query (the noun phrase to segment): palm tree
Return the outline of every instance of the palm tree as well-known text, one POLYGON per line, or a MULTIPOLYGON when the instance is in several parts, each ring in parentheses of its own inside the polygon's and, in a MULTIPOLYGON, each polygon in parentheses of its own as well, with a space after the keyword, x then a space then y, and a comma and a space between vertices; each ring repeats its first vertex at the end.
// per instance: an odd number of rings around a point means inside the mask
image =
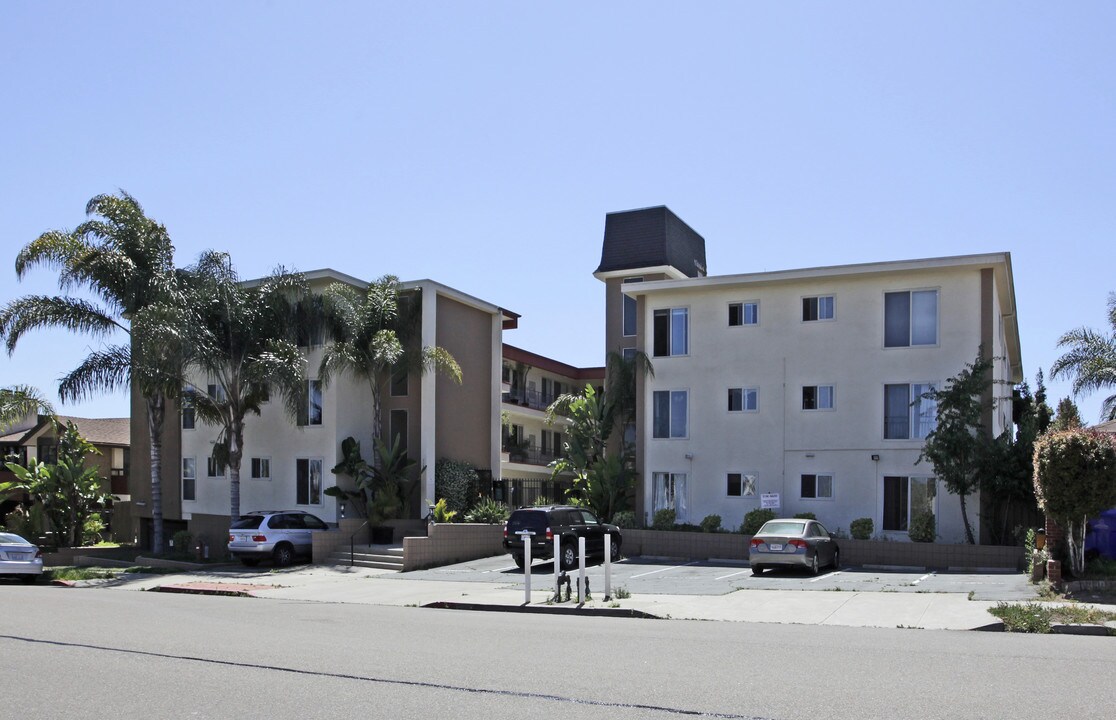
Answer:
POLYGON ((367 382, 372 395, 373 415, 372 439, 374 464, 378 466, 380 455, 376 447, 382 442, 381 400, 383 388, 393 372, 425 372, 431 370, 442 372, 459 384, 462 378, 460 366, 449 352, 439 347, 419 347, 416 337, 420 323, 421 302, 417 291, 402 298, 399 281, 395 276, 386 275, 372 283, 362 292, 347 284, 335 283, 326 288, 323 295, 326 329, 332 340, 324 349, 317 375, 325 388, 338 373, 348 372, 357 379, 367 382))
POLYGON ((161 487, 162 439, 167 400, 177 397, 180 387, 183 328, 187 312, 173 260, 173 247, 165 227, 146 216, 139 202, 123 191, 118 195, 98 195, 90 200, 85 211, 90 218, 72 231, 47 231, 20 251, 16 259, 15 270, 20 279, 36 265, 58 269, 60 291, 81 290, 91 293, 95 301, 64 295, 57 296, 29 295, 12 301, 0 311, 0 334, 10 355, 23 335, 38 328, 55 327, 107 339, 120 330, 130 335, 129 341, 95 351, 60 381, 59 394, 63 402, 78 400, 98 392, 127 389, 133 385, 146 400, 150 438, 151 488, 154 551, 162 552, 164 542, 161 487))
POLYGON ((295 340, 298 330, 299 304, 308 298, 309 290, 302 275, 279 270, 259 283, 241 283, 226 253, 206 252, 189 271, 194 301, 201 321, 193 339, 190 368, 208 377, 214 386, 215 393, 195 392, 196 415, 206 423, 221 428, 214 450, 214 458, 220 465, 229 467, 230 487, 230 517, 234 520, 240 517, 240 470, 243 457, 245 420, 249 414, 259 415, 261 406, 275 391, 280 394, 288 411, 294 416, 304 409, 308 398, 305 371, 306 361, 295 340))
POLYGON ((54 411, 50 403, 36 388, 26 385, 17 385, 4 388, 0 388, 0 429, 10 426, 28 416, 41 414, 48 415, 53 415, 54 411))
MULTIPOLYGON (((1072 389, 1075 395, 1105 389, 1116 389, 1116 293, 1110 293, 1108 299, 1108 318, 1111 330, 1108 334, 1085 327, 1074 329, 1061 336, 1058 347, 1069 349, 1051 367, 1051 378, 1070 377, 1073 381, 1072 389)), ((1106 398, 1102 405, 1102 420, 1116 420, 1116 393, 1106 398)))

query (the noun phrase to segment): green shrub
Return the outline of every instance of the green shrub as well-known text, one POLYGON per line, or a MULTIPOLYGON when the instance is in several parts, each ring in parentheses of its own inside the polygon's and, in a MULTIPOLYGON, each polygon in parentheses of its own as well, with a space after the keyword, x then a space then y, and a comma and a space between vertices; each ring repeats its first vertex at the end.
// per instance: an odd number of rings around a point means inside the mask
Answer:
POLYGON ((811 512, 802 512, 794 515, 793 518, 798 519, 817 520, 815 513, 811 512))
POLYGON ((936 538, 936 521, 933 513, 926 511, 919 511, 913 515, 909 522, 908 533, 909 538, 912 542, 927 543, 933 543, 936 538))
POLYGON ((433 519, 435 523, 449 523, 453 522, 453 518, 458 514, 456 510, 449 510, 447 502, 445 498, 440 498, 434 506, 433 513, 433 519))
POLYGON ((470 511, 466 514, 465 519, 467 523, 501 524, 509 518, 509 510, 507 506, 497 501, 487 498, 482 500, 470 511))
POLYGON ((630 511, 620 511, 614 515, 612 523, 623 529, 634 529, 639 527, 638 521, 634 512, 630 511))
POLYGON ((873 533, 874 527, 872 518, 860 518, 850 522, 850 533, 853 539, 862 540, 867 540, 871 538, 873 533))
POLYGON ((674 509, 662 509, 655 512, 653 518, 652 529, 659 530, 672 530, 675 524, 676 517, 676 513, 674 509))
POLYGON ((702 531, 712 533, 716 532, 721 529, 722 518, 720 515, 714 514, 710 514, 703 519, 700 524, 702 531))
POLYGON ((744 521, 740 530, 742 534, 749 535, 753 535, 768 521, 776 518, 776 513, 770 509, 755 509, 745 514, 744 521))
POLYGON ((187 557, 191 556, 193 548, 193 539, 192 534, 188 531, 183 530, 174 533, 171 540, 172 547, 171 551, 172 555, 179 557, 187 557))
POLYGON ((85 520, 82 530, 82 540, 84 545, 96 545, 102 541, 102 534, 106 527, 99 513, 94 513, 85 520))
POLYGON ((435 468, 435 497, 442 499, 446 502, 447 510, 463 514, 472 508, 480 497, 479 476, 474 466, 467 462, 442 459, 437 461, 435 468))

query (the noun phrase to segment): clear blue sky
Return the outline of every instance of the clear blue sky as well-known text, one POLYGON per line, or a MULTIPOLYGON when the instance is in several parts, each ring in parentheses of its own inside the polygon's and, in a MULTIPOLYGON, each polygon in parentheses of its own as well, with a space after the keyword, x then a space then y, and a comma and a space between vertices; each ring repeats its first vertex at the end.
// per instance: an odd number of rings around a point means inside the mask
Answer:
MULTIPOLYGON (((45 230, 75 226, 91 196, 124 188, 170 230, 182 265, 207 248, 228 249, 245 278, 266 274, 276 263, 303 270, 330 267, 368 279, 390 272, 409 280, 429 277, 523 314, 521 325, 505 341, 578 365, 600 365, 603 353, 603 286, 594 279, 606 212, 665 203, 706 238, 710 274, 999 251, 1012 252, 1027 378, 1057 358, 1056 338, 1075 325, 1103 329, 1116 252, 1116 5, 1110 2, 598 3, 5 2, 0 7, 0 303, 30 292, 54 292, 54 276, 42 271, 17 284, 12 266, 17 250, 45 230)), ((92 344, 85 338, 39 332, 0 360, 0 385, 31 383, 50 393, 92 344)), ((126 415, 123 395, 62 408, 75 415, 126 415)), ((1079 400, 1086 421, 1098 420, 1100 396, 1079 400)), ((1052 403, 1070 391, 1065 383, 1050 383, 1052 403)))

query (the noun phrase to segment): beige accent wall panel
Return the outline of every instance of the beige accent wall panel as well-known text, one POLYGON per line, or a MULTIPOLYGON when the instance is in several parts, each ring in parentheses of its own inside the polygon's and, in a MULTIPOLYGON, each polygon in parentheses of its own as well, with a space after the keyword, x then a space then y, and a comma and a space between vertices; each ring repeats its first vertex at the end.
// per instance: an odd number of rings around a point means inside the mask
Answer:
POLYGON ((480 468, 489 468, 491 463, 492 411, 495 393, 492 383, 492 340, 493 324, 489 313, 470 307, 441 295, 437 298, 437 345, 449 351, 461 366, 463 382, 459 385, 441 374, 436 379, 436 458, 426 458, 429 465, 441 457, 470 462, 480 468))

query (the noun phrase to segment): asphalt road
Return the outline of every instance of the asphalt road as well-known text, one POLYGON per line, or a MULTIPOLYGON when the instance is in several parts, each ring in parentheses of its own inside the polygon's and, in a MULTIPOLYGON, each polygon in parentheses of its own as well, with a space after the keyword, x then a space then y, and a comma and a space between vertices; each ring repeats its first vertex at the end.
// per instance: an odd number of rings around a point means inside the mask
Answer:
POLYGON ((16 718, 430 718, 663 718, 689 716, 740 718, 1036 718, 1094 716, 1111 710, 1111 665, 1116 658, 1116 644, 1106 638, 625 619, 488 613, 96 590, 0 586, 0 655, 4 660, 5 689, 0 716, 16 718))
MULTIPOLYGON (((663 561, 637 557, 624 559, 612 565, 612 582, 614 587, 623 587, 636 594, 720 595, 740 589, 867 592, 910 592, 971 593, 974 600, 1026 601, 1037 598, 1037 590, 1021 572, 981 572, 909 571, 843 566, 839 571, 823 570, 817 577, 796 569, 769 570, 755 577, 746 563, 698 561, 663 561)), ((409 580, 430 579, 522 585, 524 572, 516 567, 509 556, 503 555, 428 570, 411 572, 396 577, 409 580)), ((551 587, 553 583, 553 561, 533 563, 532 572, 532 587, 551 587)), ((586 567, 591 588, 600 589, 604 587, 604 569, 598 562, 586 567)))

